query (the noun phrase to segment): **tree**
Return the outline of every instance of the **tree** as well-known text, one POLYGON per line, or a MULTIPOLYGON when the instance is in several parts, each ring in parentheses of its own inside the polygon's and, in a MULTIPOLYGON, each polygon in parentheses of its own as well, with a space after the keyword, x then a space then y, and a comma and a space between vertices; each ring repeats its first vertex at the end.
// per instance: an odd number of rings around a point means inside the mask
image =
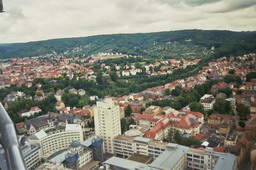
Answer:
POLYGON ((142 113, 146 110, 145 109, 143 106, 140 110, 140 113, 142 113))
POLYGON ((242 79, 240 77, 236 76, 233 76, 227 75, 224 77, 224 81, 227 83, 232 83, 230 82, 237 83, 240 85, 242 84, 242 79))
POLYGON ((34 78, 33 85, 39 84, 37 83, 44 84, 46 83, 46 80, 42 78, 36 78, 35 80, 34 78))
POLYGON ((100 73, 97 73, 96 81, 98 85, 103 85, 103 79, 102 72, 98 72, 100 73))
POLYGON ((238 95, 240 95, 244 92, 243 91, 239 89, 239 90, 236 91, 237 96, 238 95))
POLYGON ((178 143, 181 143, 181 139, 182 141, 180 134, 180 133, 177 129, 174 134, 174 141, 175 139, 176 143, 180 144, 178 143))
POLYGON ((151 66, 150 65, 149 70, 151 73, 154 71, 154 68, 151 66))
POLYGON ((252 80, 250 79, 255 79, 256 77, 256 72, 251 72, 247 74, 246 77, 246 81, 249 82, 252 80))
POLYGON ((177 129, 174 135, 174 138, 177 144, 178 144, 190 147, 190 146, 195 145, 199 143, 200 142, 191 138, 183 137, 181 136, 179 131, 177 129))
POLYGON ((197 90, 195 89, 194 89, 189 93, 191 93, 191 97, 192 95, 195 99, 195 101, 199 101, 201 97, 197 90))
POLYGON ((119 121, 121 121, 121 133, 123 134, 128 128, 127 127, 127 123, 126 118, 123 118, 119 121))
POLYGON ((242 121, 240 121, 239 124, 240 127, 243 128, 244 128, 246 124, 242 121))
POLYGON ((113 66, 115 65, 111 66, 111 70, 112 72, 116 72, 117 71, 115 66, 113 66))
POLYGON ((181 92, 182 88, 180 86, 176 86, 175 89, 174 88, 171 92, 171 94, 175 96, 179 96, 181 92))
POLYGON ((228 71, 228 74, 234 74, 236 72, 234 71, 236 70, 232 69, 228 71))
POLYGON ((78 94, 66 93, 68 94, 63 94, 62 97, 62 99, 66 106, 75 107, 80 107, 80 103, 79 103, 81 96, 77 95, 78 94))
POLYGON ((204 112, 204 108, 202 104, 198 102, 193 102, 189 104, 189 107, 191 111, 203 113, 204 112))
POLYGON ((203 96, 206 92, 203 86, 204 85, 196 85, 194 89, 197 90, 200 96, 203 96))
POLYGON ((226 94, 227 97, 230 97, 232 93, 232 89, 230 87, 226 87, 222 89, 217 90, 219 91, 217 92, 222 93, 226 94))
POLYGON ((39 102, 38 106, 40 107, 38 108, 41 108, 43 113, 47 113, 49 111, 54 112, 56 111, 55 106, 56 101, 57 103, 56 97, 55 99, 54 95, 50 95, 52 96, 49 96, 43 100, 39 102))
POLYGON ((243 104, 237 104, 236 111, 237 109, 237 112, 241 119, 246 120, 246 119, 250 112, 248 107, 243 104))
POLYGON ((79 101, 79 105, 82 106, 87 105, 89 102, 90 101, 88 96, 81 96, 79 101))
POLYGON ((173 129, 171 127, 168 131, 168 134, 166 138, 165 137, 165 142, 174 142, 174 135, 175 133, 173 129))
POLYGON ((117 78, 116 72, 113 72, 113 71, 109 73, 109 75, 112 81, 115 82, 117 78))
POLYGON ((176 100, 180 105, 181 108, 180 109, 183 107, 187 106, 189 102, 187 96, 187 95, 183 96, 180 96, 176 98, 176 100))
POLYGON ((136 63, 135 66, 136 68, 141 69, 142 69, 142 65, 140 63, 136 63))
POLYGON ((134 119, 132 118, 123 118, 119 121, 121 121, 121 131, 122 135, 125 131, 129 130, 129 126, 132 125, 136 125, 136 123, 134 119))
POLYGON ((170 95, 170 89, 168 88, 164 90, 164 94, 166 95, 170 95))
POLYGON ((129 103, 125 109, 125 117, 130 117, 132 113, 132 109, 130 104, 129 103))
POLYGON ((134 119, 133 118, 129 118, 128 121, 128 127, 131 125, 136 125, 136 123, 134 119))
POLYGON ((159 114, 164 115, 165 115, 167 114, 163 111, 159 114))
POLYGON ((95 126, 94 121, 94 117, 91 118, 93 119, 88 120, 87 124, 89 128, 94 128, 95 126))
POLYGON ((214 111, 222 114, 230 114, 232 110, 231 104, 230 102, 223 99, 219 99, 215 102, 217 103, 214 103, 213 107, 214 111))

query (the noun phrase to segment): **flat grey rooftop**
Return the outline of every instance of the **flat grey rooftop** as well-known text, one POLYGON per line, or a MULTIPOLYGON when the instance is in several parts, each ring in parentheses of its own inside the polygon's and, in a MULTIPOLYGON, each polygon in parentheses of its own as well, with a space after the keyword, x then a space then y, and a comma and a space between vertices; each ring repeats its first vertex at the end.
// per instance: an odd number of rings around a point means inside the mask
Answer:
POLYGON ((135 136, 134 141, 139 142, 146 143, 150 142, 151 139, 142 137, 136 137, 135 136))
POLYGON ((108 164, 116 167, 119 168, 130 170, 139 170, 137 169, 142 170, 161 170, 158 168, 149 167, 148 165, 141 163, 125 159, 119 158, 114 156, 104 162, 106 164, 108 164))
POLYGON ((135 168, 140 166, 144 166, 145 164, 129 160, 120 158, 114 156, 112 157, 104 162, 104 163, 119 167, 120 168, 131 169, 131 170, 135 169, 135 168))
POLYGON ((168 144, 168 145, 166 149, 162 154, 157 157, 155 161, 154 161, 149 165, 152 167, 166 169, 172 169, 183 156, 187 153, 188 147, 175 144, 168 144))
POLYGON ((66 154, 68 154, 68 151, 64 151, 60 153, 49 160, 49 162, 60 164, 61 163, 66 159, 66 154))
POLYGON ((236 156, 232 154, 226 153, 214 152, 213 155, 217 157, 218 157, 218 158, 213 170, 228 169, 226 170, 230 169, 233 169, 234 165, 236 162, 236 156))

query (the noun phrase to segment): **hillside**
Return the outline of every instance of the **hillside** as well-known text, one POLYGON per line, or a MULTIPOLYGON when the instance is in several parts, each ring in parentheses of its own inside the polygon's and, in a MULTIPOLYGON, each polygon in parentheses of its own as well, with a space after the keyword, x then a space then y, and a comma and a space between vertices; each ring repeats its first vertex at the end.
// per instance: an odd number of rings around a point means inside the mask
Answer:
POLYGON ((175 58, 179 57, 190 58, 198 57, 202 58, 212 53, 212 47, 214 47, 214 54, 216 57, 225 55, 236 54, 243 54, 247 52, 256 52, 256 32, 242 32, 220 31, 189 30, 188 30, 183 30, 179 31, 160 32, 152 33, 124 34, 103 35, 75 38, 54 39, 50 40, 24 43, 8 44, 0 44, 0 58, 27 57, 36 56, 55 53, 64 55, 69 57, 78 56, 88 56, 100 52, 115 52, 133 55, 142 55, 148 57, 158 57, 175 58))

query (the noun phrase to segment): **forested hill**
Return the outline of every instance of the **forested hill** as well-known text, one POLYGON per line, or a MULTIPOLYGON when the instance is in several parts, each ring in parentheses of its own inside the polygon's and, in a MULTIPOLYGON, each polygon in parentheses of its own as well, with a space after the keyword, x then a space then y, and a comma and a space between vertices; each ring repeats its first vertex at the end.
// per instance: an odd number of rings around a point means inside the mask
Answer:
POLYGON ((185 58, 204 57, 211 53, 214 46, 214 54, 216 57, 225 55, 236 54, 243 54, 249 52, 256 52, 256 31, 250 32, 215 31, 195 30, 182 30, 180 31, 159 32, 153 33, 121 34, 105 35, 92 36, 88 37, 72 38, 55 39, 43 41, 9 44, 0 44, 0 58, 21 57, 26 57, 57 53, 65 55, 68 57, 79 56, 88 56, 100 52, 107 52, 120 53, 134 55, 141 55, 151 57, 183 57, 185 58))

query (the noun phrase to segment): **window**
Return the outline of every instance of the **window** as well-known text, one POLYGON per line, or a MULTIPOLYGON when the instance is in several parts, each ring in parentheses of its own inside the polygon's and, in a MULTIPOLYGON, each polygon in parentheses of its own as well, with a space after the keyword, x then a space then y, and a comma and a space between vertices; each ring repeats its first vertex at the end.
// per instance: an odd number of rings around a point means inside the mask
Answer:
POLYGON ((193 156, 196 158, 200 158, 200 156, 196 155, 193 156))

